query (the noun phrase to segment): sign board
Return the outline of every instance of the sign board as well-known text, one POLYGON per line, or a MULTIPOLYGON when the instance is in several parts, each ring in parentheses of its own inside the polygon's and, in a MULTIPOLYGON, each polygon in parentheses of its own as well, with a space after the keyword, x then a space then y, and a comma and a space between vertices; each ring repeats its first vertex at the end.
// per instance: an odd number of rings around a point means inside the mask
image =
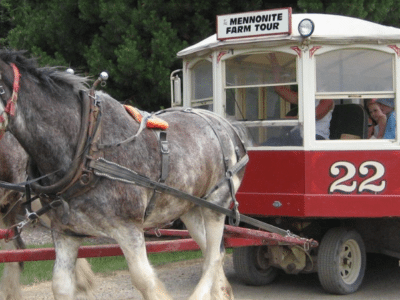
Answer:
POLYGON ((279 35, 277 34, 287 35, 291 34, 291 8, 283 8, 281 9, 277 9, 261 11, 249 12, 217 16, 217 39, 222 40, 238 38, 251 37, 265 35, 279 35))

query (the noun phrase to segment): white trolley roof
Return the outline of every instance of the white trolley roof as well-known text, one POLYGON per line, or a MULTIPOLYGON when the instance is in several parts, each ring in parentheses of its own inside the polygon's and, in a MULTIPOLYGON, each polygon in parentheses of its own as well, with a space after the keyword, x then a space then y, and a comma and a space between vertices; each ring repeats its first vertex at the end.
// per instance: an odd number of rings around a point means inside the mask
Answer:
POLYGON ((262 44, 281 44, 301 42, 304 40, 299 34, 297 29, 300 21, 307 18, 312 20, 315 25, 314 33, 307 39, 311 42, 317 42, 327 44, 339 44, 370 43, 375 44, 400 43, 400 29, 394 27, 386 26, 356 18, 336 15, 322 14, 292 14, 292 35, 281 35, 265 36, 224 40, 217 40, 217 35, 215 34, 194 45, 184 49, 178 52, 177 56, 180 57, 207 52, 220 48, 233 47, 238 48, 247 47, 251 44, 256 44, 253 46, 262 46, 262 44))

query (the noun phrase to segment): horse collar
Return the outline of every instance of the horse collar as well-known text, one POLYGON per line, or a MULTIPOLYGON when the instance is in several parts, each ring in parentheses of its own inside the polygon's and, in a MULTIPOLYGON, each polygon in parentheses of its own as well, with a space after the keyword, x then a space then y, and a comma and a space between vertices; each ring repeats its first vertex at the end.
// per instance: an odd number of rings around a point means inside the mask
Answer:
MULTIPOLYGON (((18 93, 20 86, 20 79, 21 75, 18 68, 17 67, 14 63, 10 63, 14 73, 13 91, 11 97, 8 99, 7 104, 4 110, 0 116, 0 140, 4 135, 6 130, 9 122, 9 117, 15 115, 15 110, 18 97, 18 93)), ((0 95, 4 94, 4 90, 2 86, 1 85, 2 91, 0 95)))
MULTIPOLYGON (((100 108, 94 100, 94 91, 90 89, 89 93, 81 91, 82 101, 82 121, 75 156, 69 169, 62 179, 51 185, 47 186, 43 186, 36 182, 31 185, 34 192, 46 195, 49 198, 55 199, 59 197, 68 200, 92 188, 97 180, 93 173, 87 170, 88 158, 97 158, 103 156, 103 152, 96 147, 101 135, 101 117, 100 108)), ((29 163, 28 172, 32 178, 35 175, 36 167, 33 163, 29 163)))

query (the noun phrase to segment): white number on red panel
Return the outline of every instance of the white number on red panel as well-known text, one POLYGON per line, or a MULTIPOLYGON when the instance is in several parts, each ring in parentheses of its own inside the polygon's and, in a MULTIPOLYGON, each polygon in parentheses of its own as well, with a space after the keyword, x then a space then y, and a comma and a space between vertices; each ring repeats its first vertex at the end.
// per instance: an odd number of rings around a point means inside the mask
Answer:
POLYGON ((357 173, 357 168, 352 163, 344 161, 340 161, 333 164, 330 169, 330 174, 333 178, 339 176, 341 170, 344 170, 343 175, 332 183, 329 188, 329 193, 339 192, 348 194, 353 192, 357 190, 358 193, 366 192, 375 193, 380 193, 385 189, 386 185, 386 181, 384 180, 378 181, 383 177, 385 173, 385 168, 381 163, 374 161, 367 161, 363 163, 359 166, 358 173, 361 178, 366 178, 359 184, 354 178, 357 173))

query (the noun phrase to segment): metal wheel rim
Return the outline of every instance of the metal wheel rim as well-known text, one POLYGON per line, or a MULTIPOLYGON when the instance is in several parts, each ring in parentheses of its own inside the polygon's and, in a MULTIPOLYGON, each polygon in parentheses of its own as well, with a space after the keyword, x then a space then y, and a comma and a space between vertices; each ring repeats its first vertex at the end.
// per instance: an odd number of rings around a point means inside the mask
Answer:
POLYGON ((340 254, 339 267, 339 271, 343 281, 349 285, 353 284, 357 279, 359 275, 361 269, 362 261, 362 257, 360 248, 358 244, 355 240, 351 239, 346 241, 342 246, 340 254))
POLYGON ((268 248, 264 246, 262 246, 257 249, 255 254, 256 268, 261 272, 267 272, 271 267, 269 263, 268 254, 268 248))

